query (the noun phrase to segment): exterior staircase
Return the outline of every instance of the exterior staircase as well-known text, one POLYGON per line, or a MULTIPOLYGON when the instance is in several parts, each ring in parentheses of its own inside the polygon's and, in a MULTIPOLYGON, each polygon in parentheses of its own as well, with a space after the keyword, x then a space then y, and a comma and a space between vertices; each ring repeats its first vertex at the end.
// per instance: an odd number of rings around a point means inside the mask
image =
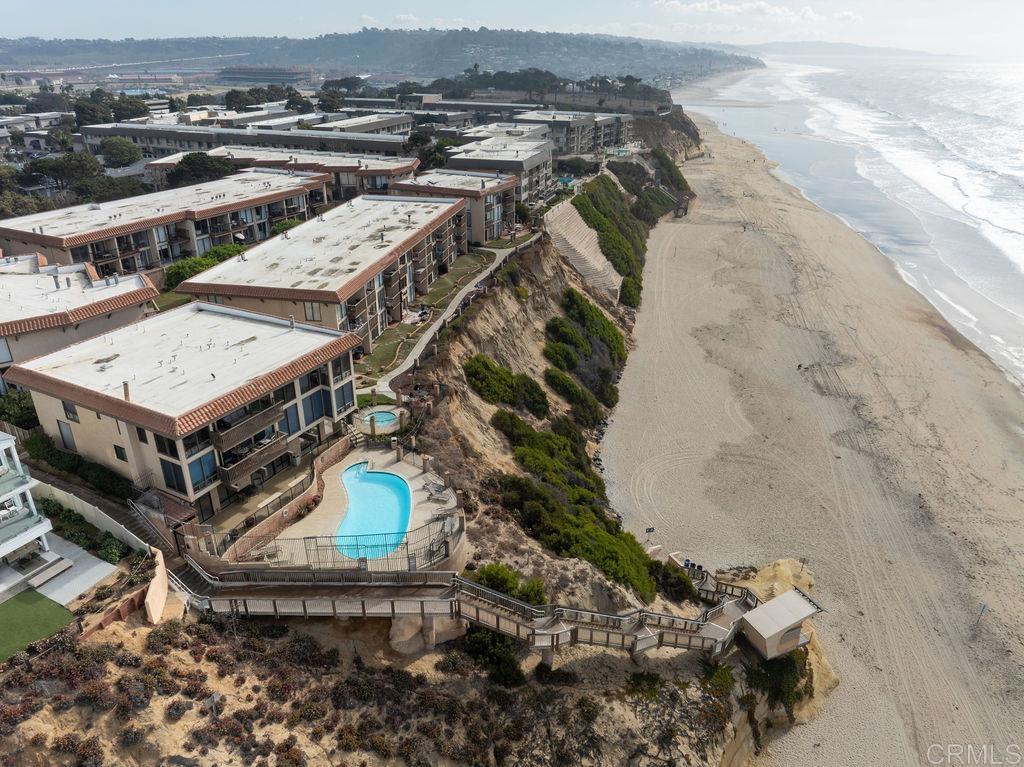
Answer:
POLYGON ((553 244, 580 275, 589 287, 609 292, 613 299, 617 300, 622 278, 600 250, 597 233, 588 227, 569 199, 553 207, 545 216, 545 226, 553 244))

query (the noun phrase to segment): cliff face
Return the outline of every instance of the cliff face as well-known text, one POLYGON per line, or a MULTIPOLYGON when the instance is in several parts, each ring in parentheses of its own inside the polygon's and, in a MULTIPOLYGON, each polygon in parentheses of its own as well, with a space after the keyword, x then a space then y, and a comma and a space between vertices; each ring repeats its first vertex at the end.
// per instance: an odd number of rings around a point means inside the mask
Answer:
POLYGON ((703 151, 701 135, 696 125, 681 107, 675 106, 668 114, 655 116, 637 116, 634 121, 634 129, 637 137, 650 147, 660 146, 679 161, 683 161, 703 155, 703 151))

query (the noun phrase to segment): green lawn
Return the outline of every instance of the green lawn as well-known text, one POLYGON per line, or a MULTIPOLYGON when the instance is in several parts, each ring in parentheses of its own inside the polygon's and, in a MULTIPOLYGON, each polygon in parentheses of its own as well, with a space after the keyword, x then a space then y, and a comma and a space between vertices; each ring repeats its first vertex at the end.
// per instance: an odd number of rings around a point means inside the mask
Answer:
POLYGON ((525 242, 531 238, 535 233, 531 231, 523 234, 514 239, 508 239, 506 238, 493 240, 486 243, 486 247, 498 249, 506 249, 525 242))
POLYGON ((154 301, 159 311, 166 311, 175 308, 191 301, 191 296, 184 294, 176 293, 172 291, 167 291, 161 293, 154 301))
POLYGON ((22 592, 14 597, 0 604, 0 639, 0 662, 4 661, 33 642, 54 634, 72 621, 74 617, 72 613, 64 607, 31 589, 22 592))

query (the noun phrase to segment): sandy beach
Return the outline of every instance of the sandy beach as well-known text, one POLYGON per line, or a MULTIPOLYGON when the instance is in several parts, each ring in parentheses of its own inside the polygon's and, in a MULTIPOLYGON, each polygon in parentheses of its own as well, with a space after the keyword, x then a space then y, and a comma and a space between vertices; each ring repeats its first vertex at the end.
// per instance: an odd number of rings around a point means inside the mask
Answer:
POLYGON ((621 399, 601 448, 612 503, 642 540, 644 527, 656 527, 652 540, 712 567, 762 563, 781 558, 805 558, 817 579, 817 595, 828 610, 816 623, 840 681, 817 720, 769 741, 756 765, 801 766, 959 764, 943 757, 947 743, 990 747, 990 764, 1006 764, 1006 746, 1024 739, 1024 555, 1024 397, 1014 383, 901 279, 887 258, 855 232, 775 177, 760 152, 697 118, 713 157, 687 163, 682 170, 699 197, 688 217, 659 225, 651 238, 633 350, 621 386, 621 399), (983 602, 988 610, 975 627, 983 602))

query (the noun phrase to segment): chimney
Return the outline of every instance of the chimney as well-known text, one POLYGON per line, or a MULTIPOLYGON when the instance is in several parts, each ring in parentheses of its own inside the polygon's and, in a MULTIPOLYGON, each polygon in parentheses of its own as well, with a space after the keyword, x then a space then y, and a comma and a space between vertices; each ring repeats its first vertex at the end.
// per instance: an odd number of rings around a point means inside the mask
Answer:
POLYGON ((56 273, 52 275, 56 291, 60 289, 60 282, 59 277, 56 273))
POLYGON ((294 330, 295 326, 295 320, 294 315, 289 315, 289 320, 290 328, 294 330))
POLYGON ((71 285, 71 282, 70 277, 66 277, 65 280, 67 289, 70 289, 71 285))
POLYGON ((122 382, 123 390, 123 397, 126 402, 130 402, 129 382, 126 380, 122 382))

